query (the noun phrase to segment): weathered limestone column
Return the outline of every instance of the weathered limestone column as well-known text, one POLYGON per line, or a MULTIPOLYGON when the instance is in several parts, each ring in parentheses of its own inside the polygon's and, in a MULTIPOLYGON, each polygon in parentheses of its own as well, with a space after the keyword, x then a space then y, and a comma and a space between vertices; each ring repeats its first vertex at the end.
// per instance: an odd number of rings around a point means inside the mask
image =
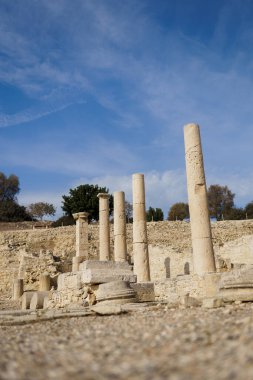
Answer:
POLYGON ((50 276, 47 274, 42 274, 41 276, 40 274, 39 281, 39 291, 49 291, 51 287, 51 285, 50 276))
POLYGON ((188 193, 188 195, 190 214, 190 219, 192 239, 193 255, 193 262, 194 272, 199 275, 216 271, 212 240, 210 220, 208 206, 207 194, 203 159, 200 134, 199 126, 195 124, 189 124, 184 127, 185 150, 188 193))
POLYGON ((123 191, 114 192, 114 260, 122 262, 127 260, 127 256, 126 233, 126 226, 125 203, 125 195, 123 191))
POLYGON ((145 194, 144 174, 133 174, 132 180, 133 186, 133 244, 134 266, 134 272, 137 276, 137 282, 145 282, 150 281, 149 254, 148 249, 147 230, 146 219, 145 194))
POLYGON ((100 193, 97 195, 99 199, 99 257, 100 261, 105 261, 109 260, 110 254, 110 235, 109 214, 109 194, 105 193, 100 193))
POLYGON ((13 282, 13 300, 18 300, 22 296, 24 287, 23 279, 15 279, 13 282))
POLYGON ((88 217, 89 213, 85 212, 81 212, 73 214, 73 217, 76 221, 76 255, 72 260, 72 271, 78 271, 79 267, 79 264, 83 261, 88 258, 88 217))

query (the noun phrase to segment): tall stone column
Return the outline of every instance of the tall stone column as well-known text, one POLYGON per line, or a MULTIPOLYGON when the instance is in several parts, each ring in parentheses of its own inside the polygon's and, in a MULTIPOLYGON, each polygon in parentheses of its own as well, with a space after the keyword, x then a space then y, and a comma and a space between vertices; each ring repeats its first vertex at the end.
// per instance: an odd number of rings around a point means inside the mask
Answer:
POLYGON ((203 159, 200 134, 199 126, 195 124, 189 124, 184 127, 185 151, 188 194, 190 218, 193 253, 193 262, 194 272, 199 275, 216 271, 211 231, 211 227, 208 206, 207 194, 203 159))
POLYGON ((76 221, 76 255, 77 256, 73 257, 72 264, 72 271, 78 271, 79 267, 79 264, 83 261, 88 258, 88 215, 90 215, 86 212, 81 212, 73 214, 73 217, 76 221))
POLYGON ((98 194, 99 202, 99 257, 100 261, 104 261, 109 260, 110 254, 110 234, 109 213, 109 194, 105 193, 100 193, 98 194))
POLYGON ((133 188, 133 244, 134 266, 134 272, 137 276, 137 282, 145 282, 150 281, 149 254, 148 249, 147 230, 146 219, 145 194, 144 174, 133 174, 132 180, 133 188))
POLYGON ((125 195, 123 191, 114 192, 114 260, 117 261, 122 261, 120 262, 126 261, 127 257, 126 233, 126 226, 125 203, 125 195))

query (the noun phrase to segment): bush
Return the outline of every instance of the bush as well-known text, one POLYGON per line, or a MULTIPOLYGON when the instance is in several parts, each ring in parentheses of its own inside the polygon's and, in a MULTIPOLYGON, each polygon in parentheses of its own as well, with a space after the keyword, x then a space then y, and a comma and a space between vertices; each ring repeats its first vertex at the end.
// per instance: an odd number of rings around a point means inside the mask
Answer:
POLYGON ((75 221, 73 217, 71 216, 66 215, 61 217, 60 218, 53 222, 51 226, 54 227, 66 226, 71 225, 75 225, 75 221))

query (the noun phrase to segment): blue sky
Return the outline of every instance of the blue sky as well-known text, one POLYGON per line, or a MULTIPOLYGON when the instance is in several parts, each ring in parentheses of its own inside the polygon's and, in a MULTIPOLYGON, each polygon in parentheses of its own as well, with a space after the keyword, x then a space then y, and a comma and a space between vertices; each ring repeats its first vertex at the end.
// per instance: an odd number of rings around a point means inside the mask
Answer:
POLYGON ((14 173, 20 177, 21 191, 18 198, 21 205, 41 200, 53 203, 58 207, 57 216, 61 215, 61 196, 81 183, 93 183, 109 187, 110 191, 125 190, 127 199, 131 202, 131 173, 144 172, 146 180, 147 206, 161 207, 166 213, 173 202, 187 200, 183 140, 183 125, 194 121, 201 126, 207 183, 227 185, 236 193, 236 205, 242 206, 253 199, 253 176, 252 153, 253 129, 253 2, 249 0, 92 0, 0 0, 0 170, 7 174, 14 173))

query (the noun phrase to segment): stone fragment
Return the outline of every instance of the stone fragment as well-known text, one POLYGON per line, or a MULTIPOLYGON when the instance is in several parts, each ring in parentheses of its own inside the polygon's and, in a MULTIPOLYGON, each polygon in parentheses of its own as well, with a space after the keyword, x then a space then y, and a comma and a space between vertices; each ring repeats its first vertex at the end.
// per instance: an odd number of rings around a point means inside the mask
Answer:
POLYGON ((113 304, 109 305, 101 304, 101 303, 91 307, 90 310, 94 311, 96 314, 105 316, 106 315, 118 315, 124 313, 126 313, 126 311, 123 311, 120 305, 117 305, 113 304))
POLYGON ((137 282, 146 282, 150 281, 150 274, 149 259, 148 246, 147 231, 146 220, 145 197, 145 193, 144 174, 133 174, 132 180, 133 188, 133 244, 134 266, 134 272, 137 276, 137 282))
POLYGON ((202 307, 205 308, 211 309, 214 308, 218 308, 223 306, 223 300, 220 298, 204 298, 202 301, 202 307))
POLYGON ((199 307, 201 304, 200 300, 196 299, 197 298, 192 297, 188 294, 187 294, 182 297, 181 296, 180 303, 181 305, 187 307, 199 307))
POLYGON ((219 296, 225 299, 226 302, 230 301, 253 301, 253 265, 249 265, 240 268, 231 270, 231 271, 226 273, 222 273, 222 276, 219 285, 219 296))
POLYGON ((110 254, 110 235, 109 214, 109 194, 107 193, 100 193, 98 194, 99 202, 99 257, 101 261, 109 260, 110 254))
POLYGON ((130 285, 131 287, 136 293, 137 298, 138 302, 151 302, 155 301, 155 294, 154 287, 154 283, 150 282, 146 283, 142 282, 144 283, 131 283, 130 285))
POLYGON ((187 179, 188 195, 190 214, 193 254, 193 262, 194 272, 199 275, 202 275, 209 272, 214 272, 216 271, 212 239, 210 220, 208 206, 206 184, 203 159, 199 126, 195 124, 189 124, 184 127, 185 150, 186 166, 187 179))
POLYGON ((113 281, 111 282, 99 285, 99 287, 96 293, 96 298, 97 302, 107 303, 112 304, 110 303, 119 304, 132 303, 137 302, 136 295, 135 291, 131 288, 129 282, 127 281, 113 281))

